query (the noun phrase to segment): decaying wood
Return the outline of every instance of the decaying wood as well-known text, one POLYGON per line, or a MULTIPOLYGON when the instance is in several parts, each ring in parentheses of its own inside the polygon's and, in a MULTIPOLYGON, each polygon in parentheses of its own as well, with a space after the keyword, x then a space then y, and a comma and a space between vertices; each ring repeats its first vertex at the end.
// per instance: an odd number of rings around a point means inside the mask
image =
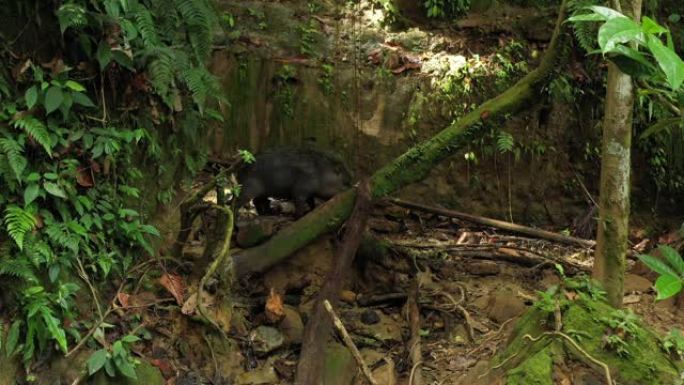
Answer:
POLYGON ((354 208, 352 214, 347 222, 346 228, 339 251, 336 254, 334 264, 326 276, 326 280, 317 297, 313 313, 306 325, 302 342, 302 347, 296 373, 295 384, 302 385, 320 384, 322 380, 324 360, 325 347, 330 333, 331 322, 327 314, 323 302, 327 301, 334 305, 338 303, 338 297, 342 283, 350 270, 354 256, 361 242, 363 233, 365 229, 370 207, 370 188, 368 180, 364 180, 359 185, 354 208))
MULTIPOLYGON (((411 148, 401 156, 375 173, 371 178, 371 194, 374 199, 384 197, 407 185, 424 179, 438 163, 454 153, 463 134, 473 127, 493 118, 516 112, 526 107, 528 102, 538 95, 538 90, 552 78, 552 74, 558 66, 563 27, 565 19, 566 0, 559 7, 559 13, 552 39, 537 68, 529 73, 503 93, 485 102, 431 138, 411 148)), ((279 233, 263 244, 236 254, 234 260, 236 275, 241 276, 255 272, 261 272, 276 264, 325 233, 333 231, 342 225, 351 212, 356 193, 354 189, 350 189, 329 201, 279 233)))
POLYGON ((324 306, 330 317, 335 327, 338 331, 343 340, 343 341, 354 357, 362 371, 364 375, 372 385, 377 385, 377 381, 373 377, 368 365, 364 361, 358 349, 341 321, 334 311, 331 304, 328 300, 324 300, 324 306))
POLYGON ((456 218, 483 225, 493 227, 538 238, 545 239, 557 242, 591 248, 595 246, 595 241, 583 239, 534 228, 513 223, 484 217, 436 207, 406 201, 397 199, 389 199, 389 201, 399 206, 423 211, 439 215, 456 218))

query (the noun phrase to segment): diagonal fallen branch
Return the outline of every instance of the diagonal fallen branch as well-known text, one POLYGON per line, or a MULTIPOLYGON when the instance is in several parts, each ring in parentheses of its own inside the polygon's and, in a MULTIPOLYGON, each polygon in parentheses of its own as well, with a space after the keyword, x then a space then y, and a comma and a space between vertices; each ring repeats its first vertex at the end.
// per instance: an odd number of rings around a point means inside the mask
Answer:
MULTIPOLYGON (((567 0, 561 6, 552 39, 538 67, 501 94, 483 103, 478 107, 431 138, 413 147, 389 164, 377 171, 371 178, 371 194, 374 199, 384 197, 407 185, 424 179, 437 164, 455 152, 459 146, 459 141, 464 133, 479 126, 485 121, 521 110, 538 94, 539 89, 551 79, 551 75, 558 65, 565 11, 567 0)), ((351 213, 356 193, 355 189, 350 189, 329 201, 277 234, 264 244, 238 253, 234 257, 234 265, 237 276, 263 271, 286 258, 321 235, 337 229, 351 213)))

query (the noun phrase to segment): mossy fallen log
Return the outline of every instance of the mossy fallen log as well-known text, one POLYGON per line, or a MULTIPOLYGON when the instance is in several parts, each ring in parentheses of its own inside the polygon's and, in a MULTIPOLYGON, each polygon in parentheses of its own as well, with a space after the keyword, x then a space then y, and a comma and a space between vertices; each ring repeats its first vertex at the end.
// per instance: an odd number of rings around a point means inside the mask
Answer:
POLYGON ((585 279, 566 281, 566 286, 544 297, 517 322, 506 348, 496 356, 492 363, 492 369, 499 372, 498 377, 505 378, 505 385, 555 384, 554 378, 561 376, 556 370, 583 365, 605 384, 635 385, 639 384, 660 385, 681 384, 680 374, 683 368, 681 362, 676 362, 663 348, 660 338, 635 315, 629 311, 616 309, 607 304, 604 293, 595 288, 585 279))
MULTIPOLYGON (((435 165, 453 153, 458 147, 458 141, 466 131, 479 125, 486 120, 519 111, 537 95, 539 90, 550 78, 559 61, 563 22, 565 18, 566 1, 559 7, 559 13, 552 39, 538 67, 501 94, 487 101, 431 138, 413 147, 389 164, 377 171, 371 178, 371 194, 373 199, 384 197, 407 185, 424 179, 435 165)), ((332 231, 341 226, 351 212, 356 193, 354 189, 350 189, 316 209, 276 235, 264 244, 235 254, 233 258, 236 275, 240 276, 255 272, 260 272, 277 263, 323 234, 332 231)))

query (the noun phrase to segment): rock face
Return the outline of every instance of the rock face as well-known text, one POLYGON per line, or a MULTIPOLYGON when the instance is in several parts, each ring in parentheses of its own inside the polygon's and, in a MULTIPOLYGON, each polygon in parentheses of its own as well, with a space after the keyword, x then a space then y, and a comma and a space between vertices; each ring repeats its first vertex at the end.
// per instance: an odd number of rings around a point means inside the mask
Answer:
POLYGON ((283 334, 278 330, 272 327, 266 326, 259 326, 250 333, 249 338, 251 342, 255 353, 262 355, 269 353, 281 347, 285 341, 283 334))

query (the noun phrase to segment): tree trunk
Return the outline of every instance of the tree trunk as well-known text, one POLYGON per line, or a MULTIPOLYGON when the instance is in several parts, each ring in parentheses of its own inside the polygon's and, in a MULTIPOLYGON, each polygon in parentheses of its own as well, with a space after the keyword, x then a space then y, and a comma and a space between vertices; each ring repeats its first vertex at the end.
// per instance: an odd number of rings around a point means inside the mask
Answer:
MULTIPOLYGON (((487 101, 431 138, 415 146, 395 160, 375 173, 371 179, 371 194, 373 199, 381 198, 409 184, 424 179, 437 163, 454 153, 458 140, 463 133, 487 119, 518 111, 528 105, 538 94, 539 89, 549 80, 549 76, 558 66, 561 32, 565 18, 565 0, 559 9, 559 14, 552 39, 538 67, 500 95, 487 101)), ((235 272, 238 276, 263 271, 323 234, 339 227, 350 214, 356 192, 352 188, 334 198, 277 234, 266 243, 238 253, 234 256, 235 272)))
MULTIPOLYGON (((628 240, 630 203, 629 196, 630 192, 631 148, 631 141, 634 95, 634 87, 630 76, 620 71, 614 63, 609 63, 605 108, 603 124, 603 136, 599 207, 599 216, 593 277, 602 283, 607 292, 608 302, 618 309, 622 304, 628 240)), ((615 0, 613 7, 638 20, 640 16, 641 0, 622 0, 620 4, 615 0)))

